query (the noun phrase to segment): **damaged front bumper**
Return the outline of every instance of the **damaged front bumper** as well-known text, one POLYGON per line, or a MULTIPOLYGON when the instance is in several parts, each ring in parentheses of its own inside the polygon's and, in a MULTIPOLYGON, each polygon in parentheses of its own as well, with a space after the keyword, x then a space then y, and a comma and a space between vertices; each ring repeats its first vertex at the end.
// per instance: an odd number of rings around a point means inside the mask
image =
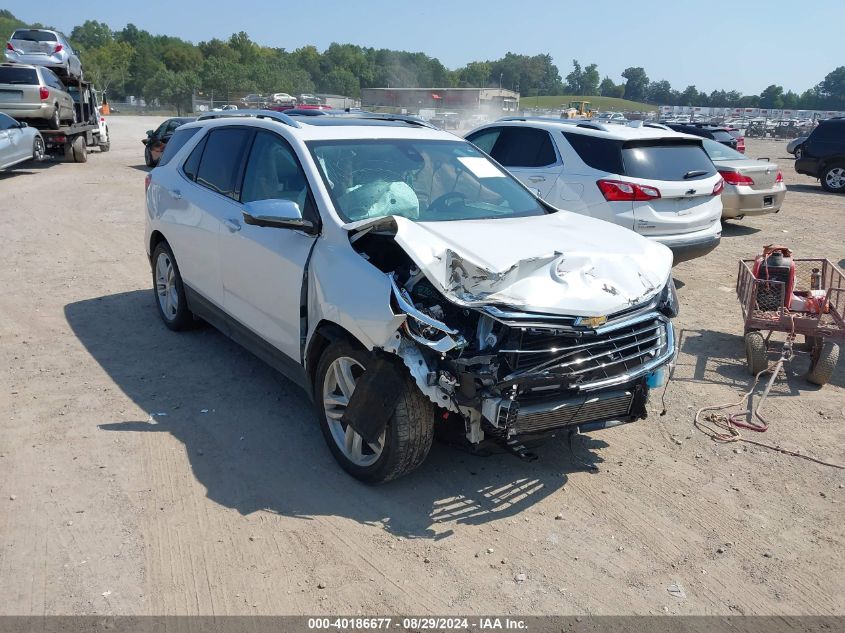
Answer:
POLYGON ((646 417, 645 406, 650 388, 663 385, 676 356, 673 325, 664 315, 650 313, 631 320, 618 323, 584 336, 581 343, 555 351, 555 360, 505 378, 497 387, 498 395, 489 395, 481 399, 482 420, 507 437, 532 434, 564 428, 570 428, 587 431, 615 426, 646 417))
POLYGON ((670 318, 655 309, 655 304, 614 319, 597 328, 578 327, 578 319, 516 312, 489 311, 507 332, 507 337, 488 352, 461 353, 460 348, 468 343, 454 332, 437 331, 438 345, 420 345, 399 333, 388 350, 400 356, 420 388, 438 407, 460 414, 466 423, 466 435, 471 443, 478 443, 488 435, 501 439, 540 434, 562 429, 588 431, 615 426, 644 418, 650 389, 664 384, 676 355, 674 331, 670 318), (445 339, 457 344, 445 345, 445 339))

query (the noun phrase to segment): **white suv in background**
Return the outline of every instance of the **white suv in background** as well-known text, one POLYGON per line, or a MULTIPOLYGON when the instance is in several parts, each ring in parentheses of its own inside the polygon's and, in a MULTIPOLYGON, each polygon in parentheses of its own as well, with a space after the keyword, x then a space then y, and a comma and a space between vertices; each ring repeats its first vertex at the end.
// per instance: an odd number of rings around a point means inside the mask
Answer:
POLYGON ((608 125, 593 121, 532 118, 507 118, 479 127, 465 137, 501 164, 544 200, 556 207, 622 225, 672 248, 676 263, 703 255, 715 248, 720 242, 723 180, 702 147, 701 139, 648 124, 632 126, 608 125))

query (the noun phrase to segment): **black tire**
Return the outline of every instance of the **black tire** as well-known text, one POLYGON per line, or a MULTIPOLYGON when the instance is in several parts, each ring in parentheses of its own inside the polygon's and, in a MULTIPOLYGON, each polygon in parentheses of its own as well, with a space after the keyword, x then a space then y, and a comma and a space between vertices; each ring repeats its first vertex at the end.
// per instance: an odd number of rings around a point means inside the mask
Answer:
POLYGON ((334 361, 343 357, 352 358, 365 368, 372 357, 369 353, 343 340, 330 344, 323 353, 317 366, 315 386, 315 393, 321 430, 332 454, 344 470, 357 479, 372 484, 387 482, 409 473, 421 465, 429 453, 433 439, 434 408, 430 400, 423 395, 406 371, 404 378, 405 385, 394 413, 387 425, 384 447, 378 459, 370 466, 360 466, 349 460, 334 440, 327 418, 322 394, 329 368, 334 361))
POLYGON ((78 163, 83 163, 87 162, 88 156, 87 149, 84 136, 77 136, 72 143, 72 148, 73 160, 78 163))
POLYGON ((193 316, 188 307, 184 287, 177 263, 168 242, 160 241, 154 249, 152 257, 152 275, 154 299, 159 315, 166 326, 173 331, 182 331, 190 328, 193 323, 193 316), (166 312, 160 299, 158 277, 159 257, 165 257, 172 265, 173 275, 171 286, 176 292, 176 304, 174 310, 166 312))
POLYGON ((745 342, 747 365, 750 373, 755 376, 768 367, 768 357, 765 339, 760 332, 753 331, 745 334, 745 342))
POLYGON ((832 343, 824 343, 813 353, 810 370, 807 375, 807 380, 815 385, 823 386, 828 383, 836 367, 839 357, 839 346, 832 343))
POLYGON ((110 143, 106 142, 107 143, 102 143, 98 146, 101 152, 108 152, 110 149, 110 143))
POLYGON ((827 191, 833 193, 845 193, 845 163, 835 163, 825 167, 820 176, 821 186, 827 191))
POLYGON ((32 160, 35 162, 39 162, 43 161, 46 153, 44 141, 40 136, 36 136, 33 141, 33 149, 32 160))
POLYGON ((145 164, 151 168, 155 167, 155 163, 153 160, 149 146, 145 146, 144 154, 145 164))
POLYGON ((49 128, 53 130, 58 130, 61 126, 61 121, 59 108, 58 104, 55 103, 53 113, 51 117, 48 122, 49 128))

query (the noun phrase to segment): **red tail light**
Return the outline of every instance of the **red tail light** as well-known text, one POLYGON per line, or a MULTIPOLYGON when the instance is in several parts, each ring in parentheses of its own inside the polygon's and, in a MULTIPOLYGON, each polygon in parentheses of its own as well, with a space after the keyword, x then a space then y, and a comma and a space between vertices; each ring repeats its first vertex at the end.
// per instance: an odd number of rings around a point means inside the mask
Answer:
POLYGON ((621 181, 611 180, 600 180, 596 183, 607 201, 644 201, 656 199, 661 197, 660 191, 654 187, 621 181))
POLYGON ((7 43, 6 45, 6 49, 11 51, 15 51, 16 50, 14 46, 10 43, 7 43))
POLYGON ((54 54, 57 53, 61 52, 63 49, 63 45, 59 44, 55 47, 54 52, 54 54))
POLYGON ((783 180, 783 175, 781 171, 778 171, 776 177, 775 182, 778 183, 783 183, 784 179, 783 180))
POLYGON ((723 192, 724 188, 725 181, 720 178, 718 182, 714 186, 714 187, 711 193, 712 196, 716 196, 721 194, 723 192))
POLYGON ((150 185, 151 181, 151 173, 147 173, 145 177, 145 192, 146 192, 150 185))
POLYGON ((721 171, 720 169, 719 173, 723 177, 725 182, 732 185, 753 185, 754 183, 753 179, 749 177, 739 173, 728 171, 721 171))
POLYGON ((47 87, 46 87, 41 86, 39 90, 39 95, 41 100, 47 100, 49 97, 49 91, 47 87))

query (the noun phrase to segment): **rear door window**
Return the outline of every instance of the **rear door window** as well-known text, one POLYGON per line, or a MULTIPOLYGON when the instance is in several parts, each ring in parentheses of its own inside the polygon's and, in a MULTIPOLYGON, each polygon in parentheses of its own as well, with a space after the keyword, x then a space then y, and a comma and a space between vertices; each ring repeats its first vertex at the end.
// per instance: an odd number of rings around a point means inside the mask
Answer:
POLYGON ((544 130, 521 127, 504 127, 495 144, 490 155, 502 165, 506 167, 527 168, 537 168, 550 166, 557 162, 557 156, 549 133, 544 130))
POLYGON ((597 170, 613 174, 624 174, 621 156, 621 142, 614 140, 591 135, 568 132, 563 132, 563 135, 583 162, 590 167, 597 170))
POLYGON ((36 85, 40 85, 37 72, 34 68, 16 68, 8 66, 0 67, 0 84, 36 85))
POLYGON ((670 181, 698 180, 716 175, 715 167, 700 144, 681 140, 657 139, 652 141, 637 141, 625 143, 621 152, 625 175, 640 179, 670 181))
POLYGON ((713 139, 719 142, 727 142, 731 143, 735 140, 732 134, 727 131, 717 130, 713 132, 713 139))
POLYGON ((186 129, 179 129, 173 134, 159 160, 158 166, 166 165, 173 157, 201 128, 190 128, 186 129))
POLYGON ((196 183, 232 199, 238 200, 240 196, 240 184, 246 151, 253 134, 251 130, 244 128, 221 128, 210 131, 196 175, 196 183))

